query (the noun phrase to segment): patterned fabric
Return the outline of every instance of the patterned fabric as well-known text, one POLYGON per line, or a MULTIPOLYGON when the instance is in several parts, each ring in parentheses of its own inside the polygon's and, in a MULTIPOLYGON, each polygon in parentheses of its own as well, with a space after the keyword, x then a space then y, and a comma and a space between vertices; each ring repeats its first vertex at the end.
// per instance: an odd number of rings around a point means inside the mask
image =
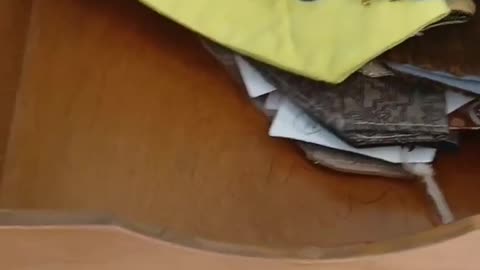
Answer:
POLYGON ((414 37, 410 39, 386 53, 380 58, 384 61, 402 64, 408 64, 430 70, 446 72, 458 76, 473 75, 480 76, 480 51, 478 47, 480 43, 480 14, 475 14, 471 21, 464 24, 458 25, 442 26, 425 32, 423 36, 414 37))
POLYGON ((424 79, 398 74, 391 76, 376 78, 367 77, 359 73, 354 74, 342 83, 334 85, 316 81, 292 74, 262 63, 251 61, 263 75, 320 123, 329 128, 339 136, 354 146, 361 147, 376 145, 411 144, 439 142, 447 140, 449 135, 444 92, 448 87, 424 79))

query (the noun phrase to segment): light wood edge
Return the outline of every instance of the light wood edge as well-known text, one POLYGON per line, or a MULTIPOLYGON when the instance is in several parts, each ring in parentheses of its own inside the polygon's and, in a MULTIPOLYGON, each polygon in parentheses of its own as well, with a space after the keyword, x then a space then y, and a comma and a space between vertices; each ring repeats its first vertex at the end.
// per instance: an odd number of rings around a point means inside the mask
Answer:
POLYGON ((83 226, 87 225, 102 226, 112 226, 121 228, 142 236, 191 248, 224 254, 251 257, 296 259, 317 260, 348 259, 399 252, 432 245, 457 238, 480 229, 480 216, 471 217, 452 224, 442 226, 410 236, 376 243, 352 245, 348 246, 331 248, 312 247, 294 248, 273 248, 216 242, 189 235, 184 235, 165 228, 148 226, 124 222, 112 216, 97 214, 70 213, 51 211, 34 211, 0 210, 0 228, 16 226, 27 227, 62 226, 83 226))

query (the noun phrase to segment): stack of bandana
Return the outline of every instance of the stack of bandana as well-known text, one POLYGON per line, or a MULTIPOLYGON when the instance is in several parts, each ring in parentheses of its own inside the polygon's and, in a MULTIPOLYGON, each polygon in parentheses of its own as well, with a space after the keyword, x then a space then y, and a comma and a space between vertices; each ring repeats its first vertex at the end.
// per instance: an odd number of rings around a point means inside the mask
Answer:
POLYGON ((471 0, 418 1, 414 0, 268 0, 246 1, 204 0, 191 1, 181 0, 142 0, 149 6, 204 36, 204 43, 208 49, 246 89, 249 96, 272 120, 269 135, 295 140, 313 162, 343 172, 402 178, 420 178, 426 185, 444 223, 452 222, 454 217, 434 179, 432 164, 438 151, 451 151, 459 146, 458 135, 463 131, 480 129, 480 103, 476 100, 480 92, 480 55, 476 47, 480 42, 480 17, 475 15, 475 3, 471 0))

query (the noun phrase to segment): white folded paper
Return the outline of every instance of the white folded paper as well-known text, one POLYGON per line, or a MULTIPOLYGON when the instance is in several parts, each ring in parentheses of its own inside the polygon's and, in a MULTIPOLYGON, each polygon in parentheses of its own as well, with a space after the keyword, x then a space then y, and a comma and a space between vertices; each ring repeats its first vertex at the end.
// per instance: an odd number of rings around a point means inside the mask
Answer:
POLYGON ((453 91, 446 91, 446 109, 448 114, 450 114, 469 102, 475 99, 473 96, 465 95, 465 94, 453 91))
POLYGON ((274 86, 264 79, 264 78, 251 64, 246 61, 239 55, 235 55, 235 59, 248 93, 251 98, 254 98, 259 96, 264 95, 273 91, 277 89, 274 86))
POLYGON ((336 149, 364 155, 394 163, 427 163, 432 162, 435 156, 436 150, 432 148, 420 147, 416 147, 411 151, 404 151, 401 146, 387 146, 367 148, 356 148, 349 145, 306 115, 301 109, 286 99, 281 105, 273 122, 270 128, 269 136, 287 138, 316 144, 336 149))
POLYGON ((388 65, 392 68, 403 73, 425 78, 458 88, 467 91, 477 94, 480 94, 480 76, 465 76, 461 77, 450 74, 445 72, 437 71, 431 71, 420 68, 412 65, 402 64, 389 63, 388 65))

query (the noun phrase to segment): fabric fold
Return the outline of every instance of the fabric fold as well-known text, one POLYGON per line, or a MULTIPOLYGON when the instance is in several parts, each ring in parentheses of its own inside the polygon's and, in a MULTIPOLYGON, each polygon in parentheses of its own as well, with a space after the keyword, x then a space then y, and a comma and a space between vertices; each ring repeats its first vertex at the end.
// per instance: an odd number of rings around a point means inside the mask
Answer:
POLYGON ((236 1, 218 0, 140 0, 145 4, 160 13, 214 41, 243 54, 286 70, 316 80, 338 83, 344 80, 367 62, 419 32, 427 26, 437 22, 449 15, 451 10, 445 1, 378 1, 369 6, 362 5, 361 1, 343 0, 322 0, 312 1, 290 0, 236 1))

